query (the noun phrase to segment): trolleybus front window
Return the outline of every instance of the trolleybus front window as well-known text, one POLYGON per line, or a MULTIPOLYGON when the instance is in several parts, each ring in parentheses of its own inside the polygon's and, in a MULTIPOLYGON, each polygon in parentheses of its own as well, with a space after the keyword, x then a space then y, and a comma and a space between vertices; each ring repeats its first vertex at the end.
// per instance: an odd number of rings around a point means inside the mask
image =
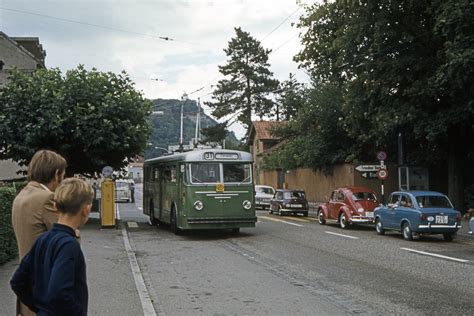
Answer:
POLYGON ((218 163, 191 163, 191 183, 216 183, 220 182, 220 178, 219 165, 218 163))
POLYGON ((223 166, 223 170, 224 182, 227 183, 233 182, 242 183, 251 183, 251 164, 245 164, 241 163, 237 164, 224 163, 223 166))

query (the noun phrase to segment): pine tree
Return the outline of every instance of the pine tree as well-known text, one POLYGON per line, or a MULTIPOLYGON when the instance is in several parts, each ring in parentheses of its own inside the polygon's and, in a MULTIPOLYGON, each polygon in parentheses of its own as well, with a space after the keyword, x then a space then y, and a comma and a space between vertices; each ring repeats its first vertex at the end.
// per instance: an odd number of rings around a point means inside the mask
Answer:
POLYGON ((212 115, 218 118, 228 117, 225 124, 231 124, 236 120, 240 122, 248 129, 251 123, 252 114, 262 116, 269 114, 273 105, 273 101, 268 98, 268 94, 278 88, 278 81, 272 78, 273 74, 269 69, 268 56, 271 51, 263 48, 258 40, 254 38, 247 32, 242 31, 240 27, 235 28, 236 33, 236 37, 232 38, 228 45, 228 48, 224 50, 228 57, 227 65, 219 66, 219 72, 226 77, 219 81, 213 95, 213 102, 205 103, 213 110, 212 115))

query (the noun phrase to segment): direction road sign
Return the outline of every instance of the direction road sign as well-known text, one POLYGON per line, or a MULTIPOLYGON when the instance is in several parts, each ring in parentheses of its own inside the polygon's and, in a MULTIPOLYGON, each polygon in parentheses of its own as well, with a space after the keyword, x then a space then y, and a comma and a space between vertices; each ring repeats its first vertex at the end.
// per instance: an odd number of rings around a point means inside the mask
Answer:
POLYGON ((372 179, 377 178, 377 172, 373 171, 368 171, 370 172, 363 172, 362 171, 361 176, 368 179, 372 179))
POLYGON ((377 177, 381 180, 385 180, 388 176, 388 171, 385 169, 380 169, 377 173, 377 177))
POLYGON ((355 169, 360 172, 367 172, 376 171, 380 169, 380 165, 360 165, 355 168, 355 169))

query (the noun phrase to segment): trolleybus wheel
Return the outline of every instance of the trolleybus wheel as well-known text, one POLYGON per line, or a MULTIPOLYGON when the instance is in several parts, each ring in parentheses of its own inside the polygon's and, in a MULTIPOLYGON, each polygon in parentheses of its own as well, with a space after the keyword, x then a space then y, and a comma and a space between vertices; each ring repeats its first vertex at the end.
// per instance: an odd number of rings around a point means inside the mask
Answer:
POLYGON ((181 230, 177 225, 177 219, 176 210, 173 206, 171 213, 170 223, 171 229, 176 235, 180 235, 182 231, 181 230))

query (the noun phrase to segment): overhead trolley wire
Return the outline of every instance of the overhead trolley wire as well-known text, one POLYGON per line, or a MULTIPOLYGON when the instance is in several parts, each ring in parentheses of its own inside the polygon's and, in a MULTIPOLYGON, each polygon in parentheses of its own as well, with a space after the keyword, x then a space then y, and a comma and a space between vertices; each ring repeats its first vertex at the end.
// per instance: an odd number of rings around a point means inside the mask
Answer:
POLYGON ((41 17, 70 23, 88 26, 98 28, 114 31, 131 34, 149 37, 166 41, 173 41, 192 45, 196 45, 203 46, 200 44, 184 41, 179 40, 165 36, 159 36, 151 34, 133 31, 102 25, 64 18, 43 14, 27 11, 8 8, 4 7, 0 7, 0 10, 9 11, 24 14, 41 17))

